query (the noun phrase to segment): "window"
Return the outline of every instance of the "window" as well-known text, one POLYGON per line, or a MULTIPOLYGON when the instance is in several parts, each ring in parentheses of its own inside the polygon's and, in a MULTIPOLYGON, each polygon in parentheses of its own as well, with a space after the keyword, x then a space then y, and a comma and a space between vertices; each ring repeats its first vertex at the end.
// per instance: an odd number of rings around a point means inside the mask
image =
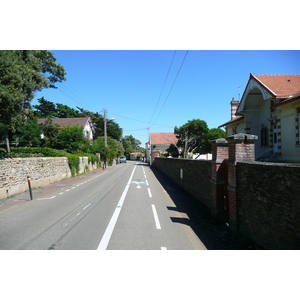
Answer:
POLYGON ((263 126, 261 129, 260 134, 260 139, 261 147, 265 147, 268 146, 268 130, 267 126, 263 126))

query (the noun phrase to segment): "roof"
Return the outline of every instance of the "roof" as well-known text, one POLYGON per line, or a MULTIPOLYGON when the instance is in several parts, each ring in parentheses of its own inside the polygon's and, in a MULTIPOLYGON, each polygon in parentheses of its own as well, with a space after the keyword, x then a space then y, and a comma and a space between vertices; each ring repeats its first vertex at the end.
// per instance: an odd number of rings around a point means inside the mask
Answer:
POLYGON ((219 126, 218 127, 218 128, 232 124, 241 120, 244 119, 244 116, 239 116, 235 118, 219 126))
POLYGON ((293 95, 300 91, 300 75, 256 75, 250 74, 250 79, 252 78, 258 82, 259 83, 276 98, 284 98, 282 99, 288 98, 292 95, 293 95))
MULTIPOLYGON (((61 125, 60 126, 60 128, 62 128, 66 126, 71 125, 75 126, 76 125, 80 126, 84 126, 89 122, 91 126, 93 131, 94 131, 94 128, 90 117, 82 117, 80 118, 52 118, 53 123, 61 125)), ((42 119, 38 119, 38 124, 43 124, 46 122, 47 118, 40 118, 42 119)))
POLYGON ((167 144, 176 144, 178 140, 175 135, 174 133, 168 133, 165 132, 161 133, 150 133, 150 144, 154 145, 167 144))

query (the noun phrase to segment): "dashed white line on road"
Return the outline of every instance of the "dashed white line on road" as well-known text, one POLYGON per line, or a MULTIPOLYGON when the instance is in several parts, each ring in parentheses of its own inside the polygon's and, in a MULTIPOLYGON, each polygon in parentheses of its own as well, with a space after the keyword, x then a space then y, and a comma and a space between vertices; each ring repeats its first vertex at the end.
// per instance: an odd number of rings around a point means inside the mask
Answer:
POLYGON ((167 250, 167 248, 165 247, 161 247, 161 250, 167 250))
POLYGON ((147 180, 144 181, 146 181, 146 185, 149 185, 147 180))
POLYGON ((150 188, 148 188, 148 191, 149 197, 152 197, 152 194, 150 188))
POLYGON ((160 223, 158 217, 155 206, 154 204, 150 205, 152 206, 153 213, 156 226, 157 229, 161 229, 160 223))

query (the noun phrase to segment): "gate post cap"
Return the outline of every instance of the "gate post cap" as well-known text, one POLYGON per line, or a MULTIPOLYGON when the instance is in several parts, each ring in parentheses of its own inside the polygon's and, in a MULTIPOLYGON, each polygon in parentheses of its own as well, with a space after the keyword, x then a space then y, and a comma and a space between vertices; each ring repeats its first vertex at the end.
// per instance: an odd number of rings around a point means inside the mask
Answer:
POLYGON ((230 143, 254 143, 258 138, 258 136, 256 135, 249 134, 243 133, 240 133, 226 137, 226 140, 230 143))

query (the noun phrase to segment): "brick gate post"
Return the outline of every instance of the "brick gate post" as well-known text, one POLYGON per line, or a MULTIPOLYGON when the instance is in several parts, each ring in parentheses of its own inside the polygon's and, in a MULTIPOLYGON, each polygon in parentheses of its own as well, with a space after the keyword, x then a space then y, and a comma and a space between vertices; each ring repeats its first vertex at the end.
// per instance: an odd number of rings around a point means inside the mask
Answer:
POLYGON ((224 163, 224 160, 228 159, 228 143, 225 138, 221 138, 212 141, 212 194, 211 211, 213 216, 218 219, 224 221, 226 213, 225 210, 225 194, 226 196, 225 185, 226 167, 224 163))
POLYGON ((255 140, 258 139, 258 136, 244 133, 240 133, 227 137, 226 139, 228 142, 228 193, 229 201, 228 205, 229 213, 229 219, 228 221, 230 228, 233 232, 237 232, 238 221, 237 219, 238 207, 236 191, 237 184, 236 183, 236 163, 240 161, 255 161, 255 140))

